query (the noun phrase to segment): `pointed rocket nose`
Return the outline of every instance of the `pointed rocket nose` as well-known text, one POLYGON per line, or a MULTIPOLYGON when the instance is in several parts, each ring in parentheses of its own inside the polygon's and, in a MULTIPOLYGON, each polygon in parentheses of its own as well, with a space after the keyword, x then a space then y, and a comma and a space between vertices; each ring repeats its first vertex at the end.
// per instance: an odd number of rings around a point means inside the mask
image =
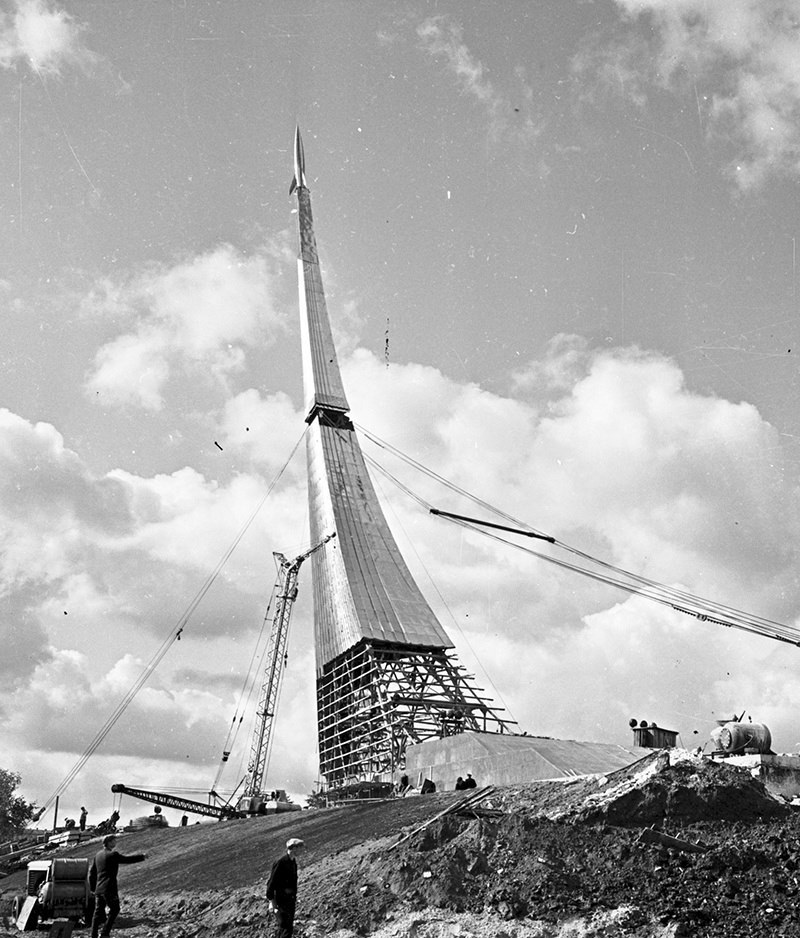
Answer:
POLYGON ((294 140, 294 177, 290 189, 290 195, 297 187, 306 186, 304 172, 305 174, 304 155, 302 140, 299 129, 299 125, 296 125, 294 140))

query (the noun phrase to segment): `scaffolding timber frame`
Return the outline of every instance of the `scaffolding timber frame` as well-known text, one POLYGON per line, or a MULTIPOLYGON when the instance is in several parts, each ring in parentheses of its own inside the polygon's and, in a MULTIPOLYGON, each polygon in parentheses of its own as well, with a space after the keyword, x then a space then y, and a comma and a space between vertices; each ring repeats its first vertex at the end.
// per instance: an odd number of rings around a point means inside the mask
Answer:
POLYGON ((365 641, 328 664, 317 681, 317 694, 320 770, 329 789, 363 782, 390 781, 394 772, 404 767, 406 745, 432 738, 440 738, 468 730, 499 733, 516 733, 516 723, 500 716, 500 712, 449 650, 384 646, 365 641))

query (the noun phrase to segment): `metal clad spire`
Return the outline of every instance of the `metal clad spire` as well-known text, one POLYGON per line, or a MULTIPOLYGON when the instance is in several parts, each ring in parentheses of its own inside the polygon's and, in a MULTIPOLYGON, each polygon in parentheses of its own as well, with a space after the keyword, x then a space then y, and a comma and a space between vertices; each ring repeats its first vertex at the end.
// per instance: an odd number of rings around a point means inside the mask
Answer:
POLYGON ((319 265, 300 130, 295 131, 293 191, 297 192, 300 247, 298 262, 304 381, 308 410, 307 454, 310 527, 312 544, 333 530, 337 536, 327 549, 312 555, 313 575, 318 738, 321 774, 329 787, 345 789, 352 783, 387 781, 404 763, 406 745, 464 730, 506 732, 512 728, 454 657, 452 643, 409 572, 387 523, 370 478, 345 397, 331 333, 319 265))
POLYGON ((304 386, 307 420, 310 423, 318 409, 347 412, 349 407, 342 383, 328 315, 315 237, 310 192, 305 181, 305 158, 299 127, 295 130, 294 149, 294 164, 295 174, 290 192, 297 190, 300 248, 298 259, 298 274, 304 386))
POLYGON ((314 555, 315 629, 318 668, 364 639, 394 644, 444 648, 452 648, 452 643, 420 592, 401 555, 376 496, 349 414, 328 316, 315 237, 310 192, 305 183, 305 160, 299 130, 295 132, 293 190, 297 193, 300 246, 298 265, 304 382, 309 430, 307 447, 311 537, 316 540, 333 529, 339 534, 333 549, 314 555))

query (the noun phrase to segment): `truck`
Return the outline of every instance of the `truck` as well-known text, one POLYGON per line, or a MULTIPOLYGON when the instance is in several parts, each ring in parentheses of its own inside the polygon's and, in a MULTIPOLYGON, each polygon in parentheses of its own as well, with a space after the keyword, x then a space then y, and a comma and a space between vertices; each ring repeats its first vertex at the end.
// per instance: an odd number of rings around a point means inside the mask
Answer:
POLYGON ((16 896, 13 901, 13 920, 18 922, 29 899, 34 899, 27 907, 28 928, 32 927, 31 919, 43 920, 59 918, 66 918, 76 922, 89 923, 93 911, 94 899, 90 891, 88 882, 89 858, 52 858, 32 860, 27 865, 26 894, 16 896))

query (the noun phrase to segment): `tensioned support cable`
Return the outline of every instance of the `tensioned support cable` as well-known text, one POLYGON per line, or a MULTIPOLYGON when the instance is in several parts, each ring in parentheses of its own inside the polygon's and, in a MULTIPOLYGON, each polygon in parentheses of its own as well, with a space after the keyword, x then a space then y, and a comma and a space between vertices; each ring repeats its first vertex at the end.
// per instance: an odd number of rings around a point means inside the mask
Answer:
POLYGON ((746 612, 729 605, 704 598, 684 590, 668 586, 595 557, 516 519, 449 481, 359 426, 359 431, 374 444, 388 451, 419 471, 510 523, 503 525, 436 509, 372 459, 368 461, 405 493, 430 512, 516 549, 521 550, 547 562, 626 592, 642 596, 702 621, 738 629, 800 647, 800 628, 746 612), (532 549, 491 533, 485 528, 490 528, 545 541, 599 569, 594 570, 532 549))
MULTIPOLYGON (((723 607, 730 610, 730 615, 714 614, 711 610, 722 606, 705 599, 629 573, 619 568, 612 568, 631 578, 632 582, 627 582, 622 578, 596 572, 572 563, 542 553, 480 529, 480 522, 455 521, 459 524, 516 549, 530 554, 547 562, 632 594, 639 595, 669 607, 677 611, 711 623, 742 630, 776 640, 800 646, 800 629, 736 610, 732 607, 723 607)), ((582 555, 593 561, 590 555, 582 555)), ((564 546, 556 541, 557 546, 564 546)))
POLYGON ((226 767, 230 754, 235 746, 245 713, 249 711, 249 703, 256 687, 255 672, 255 666, 260 657, 266 653, 266 627, 270 617, 274 595, 272 592, 262 621, 258 637, 252 652, 247 672, 243 681, 236 707, 223 747, 222 755, 218 767, 217 772, 211 787, 211 791, 217 791, 221 777, 226 767))
POLYGON ((531 538, 543 540, 553 544, 556 544, 556 539, 550 536, 541 534, 528 530, 524 530, 494 523, 486 521, 482 521, 457 514, 434 508, 429 509, 431 514, 443 517, 451 520, 462 521, 469 523, 476 524, 486 527, 517 534, 531 538))
POLYGON ((101 744, 164 658, 174 643, 179 640, 191 617, 255 519, 293 458, 306 433, 305 429, 285 462, 261 499, 246 520, 231 543, 170 631, 136 680, 132 684, 75 763, 41 808, 40 817, 44 814, 60 795, 66 790, 101 744))

